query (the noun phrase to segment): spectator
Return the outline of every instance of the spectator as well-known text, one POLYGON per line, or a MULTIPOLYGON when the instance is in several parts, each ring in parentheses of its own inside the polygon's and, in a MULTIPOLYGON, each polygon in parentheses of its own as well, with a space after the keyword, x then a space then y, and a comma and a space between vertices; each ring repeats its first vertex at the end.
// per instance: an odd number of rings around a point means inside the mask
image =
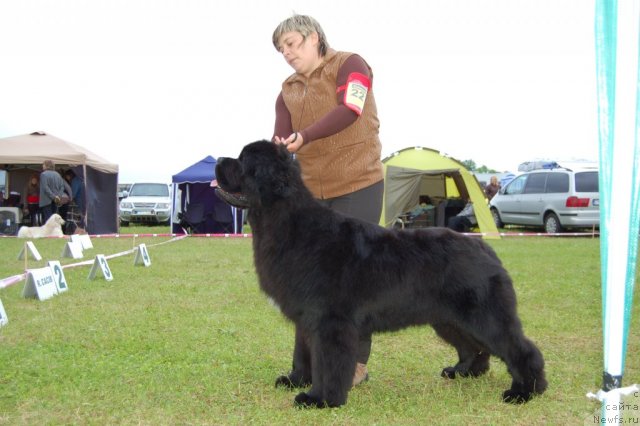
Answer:
POLYGON ((71 197, 74 201, 77 214, 80 216, 80 226, 84 229, 85 202, 84 204, 84 184, 82 180, 77 176, 73 170, 69 169, 64 174, 65 179, 71 187, 71 197))
POLYGON ((484 190, 485 194, 489 201, 498 193, 501 187, 496 176, 491 176, 490 181, 490 183, 485 186, 484 190))
POLYGON ((35 172, 31 177, 25 189, 25 203, 23 208, 24 214, 28 213, 30 218, 30 226, 40 226, 42 223, 40 219, 40 208, 39 204, 40 196, 40 189, 39 174, 35 172))
POLYGON ((41 210, 43 224, 47 221, 51 215, 58 212, 58 205, 61 204, 65 189, 65 182, 59 173, 55 171, 55 165, 52 160, 45 160, 43 163, 43 171, 40 176, 40 187, 39 206, 41 210))
POLYGON ((477 224, 477 220, 474 213, 473 207, 473 203, 469 200, 462 211, 455 216, 450 218, 448 222, 448 228, 452 229, 458 232, 469 232, 471 228, 477 224))
POLYGON ((408 215, 410 219, 414 219, 424 213, 435 208, 432 204, 430 197, 426 196, 419 196, 419 204, 415 208, 410 211, 408 215))

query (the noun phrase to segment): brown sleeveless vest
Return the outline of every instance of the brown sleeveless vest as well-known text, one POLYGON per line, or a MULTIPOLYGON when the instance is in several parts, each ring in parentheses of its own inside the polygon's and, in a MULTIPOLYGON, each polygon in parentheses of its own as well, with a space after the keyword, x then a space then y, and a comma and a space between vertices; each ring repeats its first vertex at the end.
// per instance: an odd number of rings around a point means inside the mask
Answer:
MULTIPOLYGON (((303 181, 316 198, 323 199, 338 197, 367 187, 384 179, 381 159, 381 145, 378 137, 379 123, 372 87, 368 92, 362 114, 352 125, 334 135, 306 143, 297 151, 296 156, 301 168, 303 181)), ((285 103, 291 115, 293 130, 298 132, 314 123, 338 105, 336 90, 338 69, 352 53, 329 50, 322 63, 307 80, 304 76, 293 74, 282 84, 282 92, 285 103)))

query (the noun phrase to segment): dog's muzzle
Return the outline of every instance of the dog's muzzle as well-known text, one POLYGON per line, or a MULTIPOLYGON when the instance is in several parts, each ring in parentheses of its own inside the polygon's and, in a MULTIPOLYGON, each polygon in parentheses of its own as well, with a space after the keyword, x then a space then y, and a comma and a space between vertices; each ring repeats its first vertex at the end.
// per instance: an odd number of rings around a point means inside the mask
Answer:
POLYGON ((244 194, 238 193, 230 193, 226 191, 219 187, 216 187, 215 190, 216 195, 228 204, 234 207, 243 209, 249 207, 249 203, 247 198, 244 194))

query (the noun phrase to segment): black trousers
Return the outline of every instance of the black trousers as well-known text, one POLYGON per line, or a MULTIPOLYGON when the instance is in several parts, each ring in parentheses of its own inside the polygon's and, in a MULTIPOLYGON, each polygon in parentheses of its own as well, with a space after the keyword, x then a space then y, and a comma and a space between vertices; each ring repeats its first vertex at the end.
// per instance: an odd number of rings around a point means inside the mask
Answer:
POLYGON ((57 206, 54 201, 49 204, 50 205, 45 205, 41 207, 42 215, 42 219, 43 225, 48 220, 50 216, 58 212, 58 210, 57 206))
POLYGON ((384 180, 357 191, 333 198, 327 199, 318 199, 320 203, 340 213, 366 221, 375 224, 379 224, 382 208, 384 188, 384 180))
POLYGON ((28 209, 30 218, 30 226, 34 227, 35 226, 39 226, 42 224, 40 218, 40 208, 38 204, 36 203, 30 203, 27 205, 28 209))

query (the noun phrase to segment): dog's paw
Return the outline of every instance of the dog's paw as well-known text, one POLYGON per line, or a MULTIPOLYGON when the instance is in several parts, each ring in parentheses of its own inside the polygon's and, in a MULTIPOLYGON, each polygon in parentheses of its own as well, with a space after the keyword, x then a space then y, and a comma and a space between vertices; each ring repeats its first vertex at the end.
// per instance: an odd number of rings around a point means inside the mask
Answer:
POLYGON ((465 369, 461 369, 456 367, 447 367, 442 370, 441 375, 442 377, 450 379, 455 379, 456 377, 460 377, 465 378, 469 377, 473 378, 481 375, 485 372, 480 372, 477 374, 471 371, 465 369))
POLYGON ((312 383, 309 381, 295 376, 297 375, 289 374, 291 375, 284 375, 277 378, 275 382, 275 386, 278 387, 282 386, 291 389, 305 387, 309 386, 312 383))
POLYGON ((455 379, 457 371, 455 367, 447 367, 443 369, 440 376, 448 379, 455 379))
POLYGON ((326 408, 329 406, 319 398, 314 397, 306 393, 302 392, 297 395, 294 400, 294 405, 299 408, 326 408))
POLYGON ((294 388, 295 387, 288 376, 282 375, 277 378, 275 382, 275 386, 278 387, 282 386, 283 387, 290 388, 294 388))
POLYGON ((459 364, 453 367, 447 367, 442 370, 441 375, 443 378, 453 379, 457 377, 464 377, 462 378, 471 377, 478 377, 486 373, 489 369, 489 367, 482 364, 474 364, 471 369, 467 368, 459 364))
POLYGON ((512 388, 508 390, 504 391, 502 396, 503 402, 507 403, 516 404, 520 404, 525 403, 533 398, 533 393, 529 392, 514 391, 512 388))

